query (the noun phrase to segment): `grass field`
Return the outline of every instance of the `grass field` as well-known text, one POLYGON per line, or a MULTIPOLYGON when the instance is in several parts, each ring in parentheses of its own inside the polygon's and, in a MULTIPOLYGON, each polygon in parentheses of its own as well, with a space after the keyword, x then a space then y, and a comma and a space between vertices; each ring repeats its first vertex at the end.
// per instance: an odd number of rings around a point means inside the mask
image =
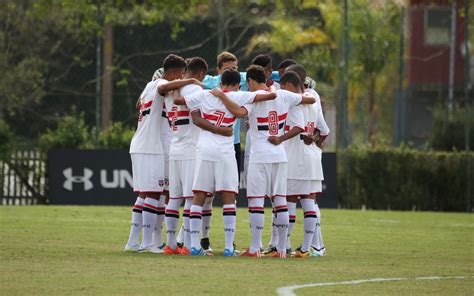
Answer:
MULTIPOLYGON (((223 295, 276 295, 276 288, 292 285, 383 278, 410 278, 404 281, 369 283, 302 288, 294 291, 298 295, 333 294, 412 294, 474 295, 474 216, 470 214, 331 210, 323 210, 322 222, 323 234, 328 252, 326 257, 280 259, 268 258, 226 258, 221 256, 223 244, 221 209, 214 209, 211 241, 218 256, 196 258, 147 254, 126 253, 122 250, 128 236, 130 212, 129 207, 68 207, 50 206, 0 207, 0 295, 35 294, 109 294, 200 295, 204 294, 223 295), (412 278, 428 276, 469 276, 469 278, 419 281, 412 278)), ((238 224, 236 242, 239 247, 247 246, 249 242, 248 213, 242 208, 238 213, 238 224)), ((302 219, 299 211, 293 239, 293 247, 302 240, 302 219)), ((267 226, 265 232, 264 243, 268 241, 269 230, 267 226)), ((267 208, 267 220, 270 213, 267 208)))

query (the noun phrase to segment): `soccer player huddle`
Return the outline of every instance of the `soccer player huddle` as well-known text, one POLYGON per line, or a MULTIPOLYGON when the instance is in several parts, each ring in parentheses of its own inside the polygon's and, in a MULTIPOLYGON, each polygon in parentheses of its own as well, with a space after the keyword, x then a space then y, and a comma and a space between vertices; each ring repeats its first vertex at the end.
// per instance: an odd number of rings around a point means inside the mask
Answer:
POLYGON ((138 99, 137 106, 139 110, 138 126, 130 145, 134 189, 139 195, 133 207, 130 236, 124 250, 130 251, 197 256, 213 256, 209 235, 213 199, 217 192, 222 201, 225 244, 223 255, 255 257, 268 256, 277 258, 323 256, 325 252, 320 229, 320 213, 316 197, 322 190, 323 171, 321 161, 323 143, 330 131, 324 118, 319 95, 314 89, 315 82, 307 76, 304 67, 291 60, 285 60, 278 67, 278 72, 272 70, 272 58, 265 54, 256 56, 247 71, 242 73, 237 72, 237 58, 229 52, 222 52, 217 59, 217 76, 207 76, 208 63, 199 56, 187 59, 171 54, 164 59, 162 69, 157 70, 138 99), (240 118, 248 118, 245 166, 251 239, 249 247, 239 253, 234 243, 236 228, 236 197, 239 191, 240 143, 240 118), (296 220, 296 205, 299 200, 304 213, 304 239, 300 247, 291 253, 290 237, 296 220), (262 232, 264 228, 264 198, 269 198, 273 207, 271 240, 266 249, 262 247, 262 232), (179 227, 179 210, 183 200, 182 227, 179 227), (163 222, 166 224, 166 244, 162 237, 163 222))

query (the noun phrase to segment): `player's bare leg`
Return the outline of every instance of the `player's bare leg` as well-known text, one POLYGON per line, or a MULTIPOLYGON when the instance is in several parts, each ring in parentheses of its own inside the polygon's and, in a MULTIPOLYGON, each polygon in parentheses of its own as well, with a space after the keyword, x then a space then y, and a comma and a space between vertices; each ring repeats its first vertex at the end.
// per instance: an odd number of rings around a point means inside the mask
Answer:
POLYGON ((145 198, 145 193, 140 193, 132 209, 131 226, 129 237, 128 241, 125 247, 125 251, 138 251, 140 246, 139 238, 142 230, 143 225, 142 216, 142 211, 145 198))
POLYGON ((231 192, 222 192, 221 196, 223 207, 223 219, 225 239, 225 243, 224 256, 231 257, 236 255, 234 248, 234 243, 236 223, 236 214, 235 193, 231 192))

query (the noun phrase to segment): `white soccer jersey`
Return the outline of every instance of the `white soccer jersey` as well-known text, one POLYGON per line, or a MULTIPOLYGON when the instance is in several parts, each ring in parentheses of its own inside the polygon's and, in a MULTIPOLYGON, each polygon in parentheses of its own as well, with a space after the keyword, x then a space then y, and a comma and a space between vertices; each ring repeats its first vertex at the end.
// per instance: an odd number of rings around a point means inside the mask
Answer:
MULTIPOLYGON (((187 106, 192 110, 198 108, 201 112, 201 116, 215 126, 228 127, 233 127, 236 118, 225 106, 219 98, 212 95, 208 90, 195 93, 184 98, 187 106)), ((222 136, 205 130, 201 130, 197 146, 197 151, 196 158, 209 161, 219 161, 235 157, 234 142, 234 138, 222 136)), ((257 93, 245 92, 226 92, 227 97, 236 103, 241 106, 252 103, 257 93)))
MULTIPOLYGON (((170 122, 171 130, 173 136, 171 141, 170 152, 169 154, 170 160, 188 160, 195 159, 197 143, 199 138, 200 130, 193 122, 190 111, 186 106, 180 105, 174 105, 172 95, 170 94, 165 98, 167 114, 170 122)), ((181 96, 186 97, 194 93, 203 90, 197 85, 193 84, 189 84, 180 89, 181 96)))
POLYGON ((319 131, 321 136, 327 136, 330 132, 329 128, 325 120, 324 116, 320 97, 318 93, 314 90, 310 88, 308 88, 304 90, 306 91, 304 92, 308 93, 316 99, 316 103, 314 103, 318 105, 318 110, 317 121, 315 124, 315 128, 319 131))
POLYGON ((286 123, 285 130, 287 131, 291 130, 294 126, 300 126, 302 119, 304 123, 304 132, 297 136, 285 142, 284 144, 288 159, 288 173, 287 178, 297 180, 323 180, 323 172, 321 162, 321 149, 314 143, 307 145, 302 140, 303 135, 314 135, 316 130, 315 128, 318 121, 319 105, 317 103, 309 105, 302 105, 290 108, 288 119, 286 123))
POLYGON ((245 105, 248 113, 250 129, 249 130, 251 142, 250 155, 249 163, 270 163, 287 162, 287 157, 283 145, 274 145, 267 141, 269 136, 279 136, 283 135, 285 122, 287 117, 289 108, 297 105, 301 103, 302 98, 302 94, 295 94, 285 90, 277 90, 277 96, 274 100, 245 105))
POLYGON ((169 155, 171 141, 173 136, 168 117, 166 110, 166 105, 164 102, 163 106, 163 110, 161 115, 162 119, 162 138, 163 152, 165 155, 169 155))
POLYGON ((140 96, 141 104, 139 113, 137 129, 132 139, 129 152, 132 153, 159 154, 163 154, 162 139, 162 126, 163 122, 162 117, 164 99, 165 98, 158 93, 158 87, 162 84, 169 82, 163 79, 158 79, 148 83, 140 96))

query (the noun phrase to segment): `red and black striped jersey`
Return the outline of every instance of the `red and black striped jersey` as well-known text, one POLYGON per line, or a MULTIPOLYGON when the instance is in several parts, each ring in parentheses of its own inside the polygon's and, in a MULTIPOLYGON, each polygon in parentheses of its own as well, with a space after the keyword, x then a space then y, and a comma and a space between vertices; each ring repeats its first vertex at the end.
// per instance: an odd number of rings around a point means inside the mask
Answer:
MULTIPOLYGON (((165 98, 167 117, 172 134, 172 138, 171 142, 169 155, 171 160, 184 160, 195 159, 196 153, 196 148, 200 133, 200 129, 192 122, 191 111, 187 106, 181 105, 174 105, 171 93, 165 98)), ((186 97, 196 92, 202 91, 200 86, 193 84, 189 84, 180 89, 181 96, 186 97)))
POLYGON ((295 94, 285 90, 277 90, 277 96, 274 100, 245 105, 248 112, 249 122, 250 127, 249 132, 252 145, 250 151, 249 163, 270 163, 287 162, 286 152, 283 145, 276 146, 267 141, 269 136, 283 136, 285 123, 288 115, 289 108, 297 105, 301 103, 302 98, 302 94, 295 94))
POLYGON ((141 105, 139 113, 137 129, 132 139, 129 152, 134 153, 161 154, 163 153, 162 140, 162 122, 163 124, 162 116, 164 100, 164 97, 158 93, 158 86, 169 81, 162 79, 158 79, 148 83, 140 96, 141 105))
MULTIPOLYGON (((187 107, 191 109, 199 109, 203 118, 215 126, 226 127, 233 127, 236 118, 225 106, 219 98, 214 96, 209 91, 205 90, 184 97, 187 107)), ((197 153, 196 158, 211 161, 218 161, 235 157, 234 144, 234 137, 225 137, 205 130, 201 130, 197 146, 197 153)), ((228 98, 241 106, 252 103, 257 93, 238 91, 240 92, 226 92, 228 98)))

